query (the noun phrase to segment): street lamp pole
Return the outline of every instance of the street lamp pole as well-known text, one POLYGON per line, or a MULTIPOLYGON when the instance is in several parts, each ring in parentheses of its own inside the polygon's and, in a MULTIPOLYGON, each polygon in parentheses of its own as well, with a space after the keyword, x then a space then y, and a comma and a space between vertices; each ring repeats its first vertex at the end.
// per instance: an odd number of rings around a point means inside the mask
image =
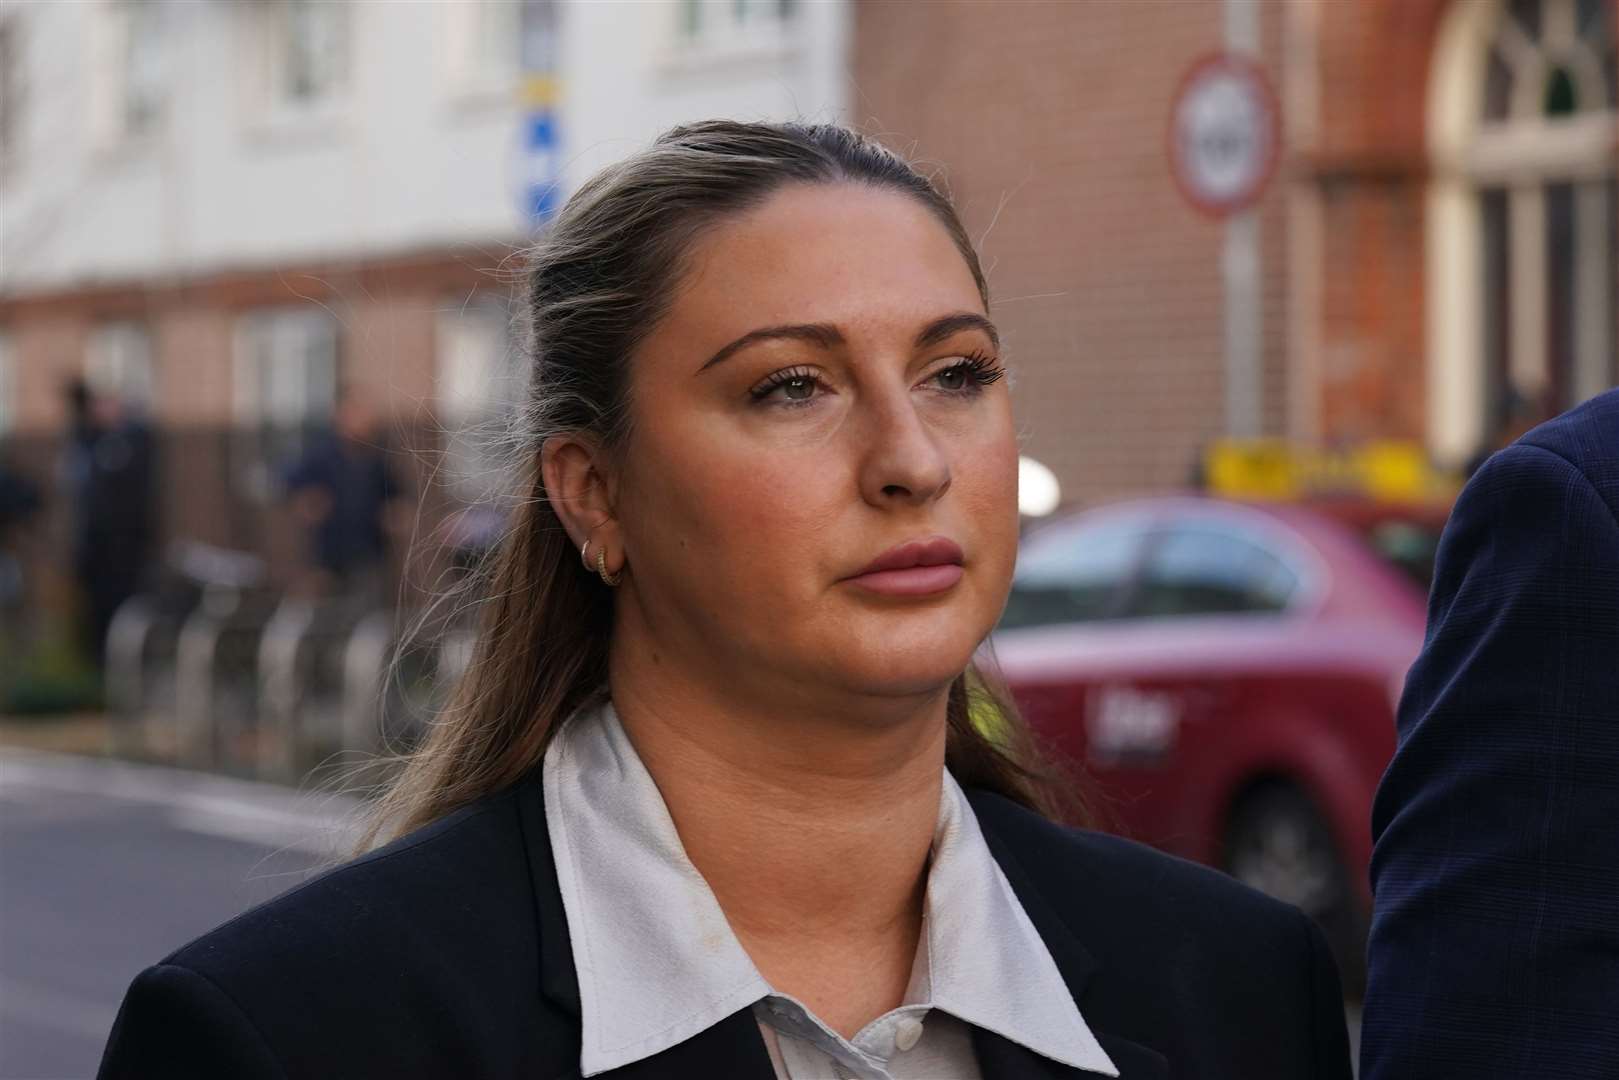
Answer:
MULTIPOLYGON (((1224 342, 1226 429, 1230 438, 1257 438, 1262 432, 1263 368, 1262 284, 1259 210, 1252 205, 1226 217, 1221 264, 1224 296, 1224 342)), ((1227 51, 1257 58, 1260 52, 1260 0, 1224 0, 1224 31, 1227 51)))

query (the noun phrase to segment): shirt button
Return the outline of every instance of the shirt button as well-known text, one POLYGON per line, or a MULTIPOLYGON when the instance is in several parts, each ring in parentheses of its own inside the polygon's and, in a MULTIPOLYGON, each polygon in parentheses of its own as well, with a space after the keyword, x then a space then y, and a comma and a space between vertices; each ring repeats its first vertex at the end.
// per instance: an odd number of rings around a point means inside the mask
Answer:
POLYGON ((923 1023, 915 1018, 906 1018, 898 1024, 895 1035, 895 1044, 898 1050, 902 1052, 911 1050, 921 1038, 923 1031, 923 1023))

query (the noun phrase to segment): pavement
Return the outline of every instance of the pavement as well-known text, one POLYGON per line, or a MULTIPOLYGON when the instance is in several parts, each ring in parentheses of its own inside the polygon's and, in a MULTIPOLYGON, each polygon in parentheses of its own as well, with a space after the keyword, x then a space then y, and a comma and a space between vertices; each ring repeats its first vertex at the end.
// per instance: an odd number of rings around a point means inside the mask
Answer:
POLYGON ((93 1077, 123 993, 139 970, 241 911, 292 887, 351 845, 358 804, 346 798, 303 794, 277 786, 152 766, 13 747, 0 747, 0 1077, 4 1080, 58 1080, 93 1077))

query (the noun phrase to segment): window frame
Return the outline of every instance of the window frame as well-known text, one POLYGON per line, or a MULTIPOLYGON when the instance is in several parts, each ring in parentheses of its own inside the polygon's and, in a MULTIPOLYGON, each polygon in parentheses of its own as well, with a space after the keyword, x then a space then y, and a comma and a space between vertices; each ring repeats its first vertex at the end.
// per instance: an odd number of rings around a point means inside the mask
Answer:
POLYGON ((503 436, 518 417, 526 399, 524 360, 518 344, 514 307, 508 298, 491 294, 482 299, 441 309, 435 324, 436 413, 443 436, 446 486, 466 503, 479 503, 499 495, 508 478, 499 454, 503 436), (455 371, 468 342, 478 333, 488 333, 479 372, 455 371))
POLYGON ((681 0, 663 6, 666 13, 665 47, 658 65, 665 75, 700 73, 715 66, 778 62, 798 53, 805 17, 805 0, 681 0), (776 13, 767 17, 738 16, 742 10, 776 8, 776 13))
POLYGON ((0 178, 8 178, 20 171, 28 138, 28 123, 30 99, 30 79, 29 50, 26 46, 27 10, 20 8, 0 9, 0 178))
POLYGON ((142 412, 148 410, 157 402, 158 376, 154 336, 149 323, 137 318, 116 318, 97 321, 86 340, 83 362, 83 374, 86 384, 97 393, 113 393, 142 412))
POLYGON ((362 31, 358 18, 368 5, 341 3, 334 0, 271 0, 251 6, 249 18, 243 20, 244 50, 252 59, 248 133, 275 136, 318 135, 338 131, 350 115, 355 100, 359 50, 355 47, 362 31), (341 72, 328 93, 302 102, 289 94, 289 68, 293 18, 300 7, 330 13, 341 22, 337 46, 341 72))
POLYGON ((164 40, 163 27, 165 8, 153 0, 100 0, 92 30, 92 47, 98 59, 92 66, 91 110, 95 142, 104 150, 115 151, 152 142, 162 134, 168 118, 171 101, 170 61, 164 40), (132 53, 139 42, 156 52, 156 59, 147 61, 156 73, 153 108, 145 122, 135 122, 131 110, 132 53))
POLYGON ((1274 619, 1295 617, 1310 610, 1319 587, 1312 583, 1319 578, 1304 555, 1303 542, 1291 540, 1276 530, 1257 528, 1216 515, 1166 515, 1155 520, 1149 528, 1134 578, 1129 601, 1119 618, 1134 621, 1229 619, 1274 619), (1208 611, 1144 612, 1136 608, 1149 585, 1154 559, 1172 537, 1202 534, 1228 538, 1269 556, 1294 576, 1295 584, 1284 604, 1277 609, 1208 611))
MULTIPOLYGON (((1123 571, 1113 582, 1111 594, 1101 613, 1091 618, 1035 623, 1006 627, 997 622, 996 633, 1012 633, 1060 627, 1095 626, 1118 621, 1134 597, 1147 548, 1147 542, 1156 519, 1155 515, 1131 509, 1118 510, 1103 509, 1045 523, 1030 530, 1019 542, 1019 567, 1022 566, 1023 548, 1032 542, 1062 541, 1064 537, 1078 538, 1080 534, 1091 534, 1117 529, 1130 536, 1131 546, 1123 571)), ((1012 591, 1017 589, 1017 569, 1014 569, 1012 591)))
MULTIPOLYGON (((1619 233, 1611 186, 1619 183, 1612 133, 1619 120, 1619 79, 1604 74, 1619 65, 1602 22, 1581 23, 1578 0, 1541 0, 1532 28, 1519 25, 1504 1, 1451 5, 1438 30, 1426 108, 1432 172, 1425 218, 1427 234, 1428 431, 1436 457, 1460 466, 1505 433, 1499 426, 1508 399, 1524 402, 1524 422, 1587 399, 1619 380, 1619 302, 1609 299, 1605 312, 1590 299, 1613 295, 1619 272, 1602 270, 1619 241, 1602 235, 1619 233), (1548 193, 1560 183, 1576 186, 1575 235, 1582 238, 1572 288, 1575 306, 1569 327, 1553 326, 1554 284, 1548 281, 1548 193), (1586 93, 1597 87, 1601 99, 1572 114, 1549 115, 1535 96, 1544 94, 1548 74, 1565 68, 1586 93), (1507 190, 1508 266, 1492 266, 1491 227, 1501 230, 1499 207, 1491 219, 1490 191, 1507 190), (1492 310, 1488 291, 1502 272, 1513 309, 1508 316, 1492 310), (1554 342, 1566 355, 1567 393, 1556 398, 1554 342), (1490 119, 1492 92, 1497 105, 1508 102, 1505 118, 1490 119), (1508 326, 1508 341, 1491 341, 1508 326), (1505 369, 1509 382, 1500 385, 1498 371, 1505 369)), ((1616 18, 1610 3, 1591 8, 1597 21, 1616 18)))
POLYGON ((9 328, 0 326, 0 440, 8 437, 16 428, 17 409, 16 405, 17 375, 14 360, 13 336, 9 328))
POLYGON ((343 327, 335 316, 321 308, 280 306, 245 310, 237 316, 232 345, 232 437, 230 441, 230 473, 233 485, 258 502, 271 502, 279 495, 276 470, 306 451, 322 429, 329 428, 343 371, 343 327), (270 403, 275 395, 263 393, 265 367, 284 373, 289 367, 285 353, 299 346, 304 345, 305 388, 297 415, 278 416, 270 403), (325 365, 314 393, 308 391, 316 382, 308 378, 310 365, 325 365), (318 337, 324 337, 322 357, 307 348, 318 337))

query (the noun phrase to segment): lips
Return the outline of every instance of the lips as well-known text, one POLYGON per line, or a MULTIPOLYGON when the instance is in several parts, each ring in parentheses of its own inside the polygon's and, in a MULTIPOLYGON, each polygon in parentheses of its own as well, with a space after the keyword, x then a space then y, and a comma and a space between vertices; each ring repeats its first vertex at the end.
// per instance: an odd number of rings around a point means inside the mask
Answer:
POLYGON ((946 537, 938 536, 904 543, 886 551, 851 577, 912 568, 952 565, 961 566, 964 556, 961 547, 946 537))

